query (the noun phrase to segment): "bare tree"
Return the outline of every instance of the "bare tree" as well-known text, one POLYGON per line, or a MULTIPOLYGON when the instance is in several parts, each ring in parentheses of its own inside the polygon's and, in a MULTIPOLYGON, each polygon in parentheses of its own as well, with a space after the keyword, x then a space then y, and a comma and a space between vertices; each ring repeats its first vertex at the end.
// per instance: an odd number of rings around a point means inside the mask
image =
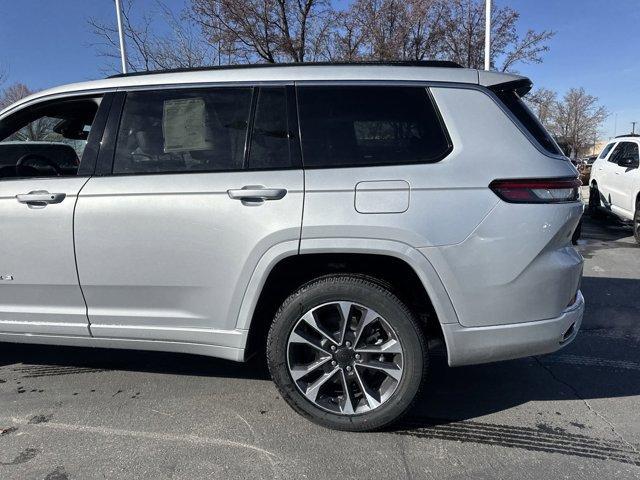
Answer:
POLYGON ((443 0, 356 0, 347 11, 341 14, 334 33, 334 41, 328 45, 334 48, 333 58, 349 60, 361 59, 378 60, 421 60, 428 57, 435 57, 439 52, 443 24, 444 6, 443 0))
POLYGON ((30 95, 35 92, 30 90, 27 86, 21 83, 16 83, 9 86, 3 90, 0 96, 0 109, 3 109, 23 98, 30 95))
POLYGON ((271 63, 312 61, 318 59, 324 50, 323 45, 328 37, 331 23, 335 18, 329 0, 191 0, 192 17, 201 28, 204 35, 210 44, 214 46, 220 45, 229 52, 229 58, 247 62, 256 60, 271 63))
MULTIPOLYGON (((28 141, 51 140, 51 135, 57 135, 52 132, 52 128, 56 121, 55 119, 44 117, 31 122, 10 136, 8 140, 28 141)), ((24 83, 15 83, 5 88, 0 96, 0 111, 25 97, 37 92, 31 90, 24 83)))
POLYGON ((554 131, 555 127, 554 123, 557 113, 557 93, 549 89, 541 87, 533 91, 524 97, 526 102, 530 107, 543 125, 550 131, 554 131))
MULTIPOLYGON (((446 0, 446 8, 443 47, 442 57, 447 59, 455 61, 468 68, 483 68, 484 58, 484 1, 476 0, 446 0)), ((542 54, 549 50, 547 43, 553 36, 555 32, 545 30, 540 32, 530 30, 523 36, 518 35, 516 27, 520 17, 519 13, 509 7, 497 7, 494 2, 492 9, 491 36, 491 64, 492 68, 503 71, 510 71, 519 63, 540 63, 542 59, 542 54)))
MULTIPOLYGON (((204 42, 195 28, 188 20, 185 13, 178 15, 159 0, 155 0, 155 10, 144 12, 138 18, 134 15, 136 4, 135 0, 125 0, 123 11, 123 27, 128 49, 128 68, 132 71, 146 71, 159 69, 196 67, 210 64, 213 56, 210 46, 204 42), (168 33, 160 34, 156 32, 155 24, 160 19, 168 29, 168 33)), ((112 22, 104 22, 91 17, 88 22, 93 34, 98 40, 94 45, 98 47, 98 54, 108 59, 115 60, 120 58, 118 34, 117 26, 112 22)), ((117 71, 112 60, 107 69, 111 71, 117 71)))
POLYGON ((597 97, 587 94, 583 88, 571 88, 558 103, 554 121, 554 133, 571 148, 570 156, 576 158, 592 146, 593 139, 597 137, 604 121, 608 115, 606 108, 600 105, 597 97))

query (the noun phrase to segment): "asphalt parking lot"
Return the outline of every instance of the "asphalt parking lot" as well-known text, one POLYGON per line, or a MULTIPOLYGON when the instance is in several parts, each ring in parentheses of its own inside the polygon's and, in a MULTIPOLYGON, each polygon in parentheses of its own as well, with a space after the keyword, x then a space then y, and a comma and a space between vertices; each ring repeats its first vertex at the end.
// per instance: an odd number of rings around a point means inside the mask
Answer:
POLYGON ((263 368, 178 354, 6 345, 0 346, 0 479, 169 479, 302 478, 323 479, 468 478, 479 479, 640 478, 640 249, 633 240, 630 227, 585 219, 580 249, 585 259, 583 290, 587 305, 582 331, 574 343, 557 354, 488 365, 450 369, 441 351, 433 351, 431 376, 420 403, 404 422, 388 432, 359 434, 330 431, 304 421, 282 401, 263 368))

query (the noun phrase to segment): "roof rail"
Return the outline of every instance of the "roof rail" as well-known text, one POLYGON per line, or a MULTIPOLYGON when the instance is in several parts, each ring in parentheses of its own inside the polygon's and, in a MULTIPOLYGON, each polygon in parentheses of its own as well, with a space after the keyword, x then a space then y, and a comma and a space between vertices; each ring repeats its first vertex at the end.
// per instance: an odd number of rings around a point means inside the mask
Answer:
POLYGON ((640 137, 640 134, 628 133, 630 134, 624 134, 613 137, 615 138, 632 137, 640 137))
POLYGON ((144 71, 118 74, 112 75, 106 78, 115 78, 155 74, 176 73, 205 71, 230 70, 236 69, 259 68, 263 68, 313 66, 400 66, 427 67, 452 68, 463 68, 460 64, 450 61, 426 60, 418 61, 373 61, 351 62, 315 62, 293 63, 271 63, 249 64, 230 65, 197 67, 144 71))

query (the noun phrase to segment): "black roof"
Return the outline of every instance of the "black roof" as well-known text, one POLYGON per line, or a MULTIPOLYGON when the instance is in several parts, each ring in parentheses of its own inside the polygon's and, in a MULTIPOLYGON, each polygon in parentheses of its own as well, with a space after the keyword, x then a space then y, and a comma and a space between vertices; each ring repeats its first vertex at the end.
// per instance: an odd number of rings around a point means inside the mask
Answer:
POLYGON ((450 61, 424 60, 422 61, 373 61, 351 62, 315 62, 293 63, 270 63, 248 64, 211 66, 171 69, 144 71, 118 74, 107 77, 110 78, 115 78, 153 74, 176 73, 184 72, 226 70, 252 68, 263 68, 305 66, 395 66, 430 67, 449 68, 463 68, 460 64, 450 61))
POLYGON ((625 134, 619 135, 613 138, 631 137, 640 137, 640 134, 636 134, 628 133, 630 134, 625 134))

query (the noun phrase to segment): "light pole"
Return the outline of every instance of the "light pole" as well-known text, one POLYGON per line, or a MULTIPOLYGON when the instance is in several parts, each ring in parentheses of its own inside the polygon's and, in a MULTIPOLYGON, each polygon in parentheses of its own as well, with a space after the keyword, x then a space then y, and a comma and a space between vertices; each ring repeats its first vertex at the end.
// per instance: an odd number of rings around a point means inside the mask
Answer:
POLYGON ((491 37, 490 39, 491 31, 491 0, 486 0, 485 25, 485 47, 484 70, 490 70, 490 47, 491 37))
POLYGON ((634 122, 631 122, 632 126, 632 135, 636 134, 635 133, 635 126, 637 122, 636 121, 632 121, 634 122))
POLYGON ((117 19, 119 40, 121 59, 122 73, 127 74, 127 58, 125 40, 122 20, 121 5, 120 0, 115 0, 116 12, 117 19))

